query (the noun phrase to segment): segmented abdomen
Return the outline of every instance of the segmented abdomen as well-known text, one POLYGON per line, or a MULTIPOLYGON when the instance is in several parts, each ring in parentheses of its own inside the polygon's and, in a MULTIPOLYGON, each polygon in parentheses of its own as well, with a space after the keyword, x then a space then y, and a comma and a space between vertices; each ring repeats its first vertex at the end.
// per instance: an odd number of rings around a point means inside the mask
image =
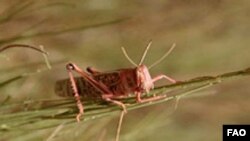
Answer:
MULTIPOLYGON (((121 84, 120 76, 118 72, 111 72, 113 73, 97 74, 93 75, 92 77, 98 82, 103 83, 114 96, 117 94, 121 95, 122 94, 124 93, 123 84, 121 84)), ((92 85, 85 79, 81 77, 75 77, 75 79, 77 87, 78 92, 80 96, 88 98, 101 98, 101 96, 103 93, 92 85)), ((65 80, 60 80, 56 82, 55 89, 56 94, 60 96, 74 96, 70 79, 63 79, 65 80)))
MULTIPOLYGON (((91 77, 99 83, 103 83, 106 87, 114 97, 118 96, 127 95, 135 90, 136 85, 135 80, 136 77, 133 69, 122 69, 124 70, 110 72, 108 73, 102 73, 92 74, 91 77)), ((90 99, 91 98, 97 99, 98 98, 102 98, 103 92, 97 88, 92 85, 85 79, 81 77, 75 77, 75 79, 79 95, 86 98, 90 99)), ((57 95, 62 96, 74 96, 70 79, 66 79, 62 80, 58 80, 55 86, 55 91, 57 95)))
MULTIPOLYGON (((77 88, 79 95, 85 98, 91 99, 90 98, 96 99, 97 98, 101 98, 101 94, 102 94, 99 90, 95 88, 88 82, 84 79, 80 77, 75 77, 75 81, 76 81, 77 88)), ((56 82, 55 87, 55 93, 60 96, 67 97, 73 97, 74 95, 74 94, 70 80, 71 79, 64 79, 56 82)))

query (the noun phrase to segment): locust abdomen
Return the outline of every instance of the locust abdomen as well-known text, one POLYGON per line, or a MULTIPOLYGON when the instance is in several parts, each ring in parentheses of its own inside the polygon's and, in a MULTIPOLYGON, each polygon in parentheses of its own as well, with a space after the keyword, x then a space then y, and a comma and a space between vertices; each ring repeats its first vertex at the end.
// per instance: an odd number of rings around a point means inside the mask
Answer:
MULTIPOLYGON (((105 73, 101 73, 93 74, 91 76, 96 82, 101 83, 106 86, 106 88, 111 92, 109 93, 105 93, 101 90, 96 87, 95 87, 88 81, 85 78, 81 77, 76 77, 74 78, 76 83, 77 89, 80 96, 87 99, 95 99, 103 97, 101 96, 107 94, 112 94, 114 98, 115 97, 124 96, 129 94, 130 93, 134 92, 137 86, 135 80, 135 74, 134 69, 120 69, 122 70, 105 73)), ((70 80, 71 79, 63 79, 65 80, 60 80, 56 82, 55 89, 56 94, 60 96, 67 97, 73 97, 74 95, 70 80)))
MULTIPOLYGON (((103 94, 99 90, 94 87, 87 81, 84 78, 80 77, 75 77, 75 79, 77 87, 78 92, 81 97, 89 99, 94 99, 101 98, 101 94, 103 94)), ((71 84, 70 79, 64 79, 56 82, 55 87, 55 92, 58 96, 67 97, 73 97, 74 95, 74 93, 71 84)))

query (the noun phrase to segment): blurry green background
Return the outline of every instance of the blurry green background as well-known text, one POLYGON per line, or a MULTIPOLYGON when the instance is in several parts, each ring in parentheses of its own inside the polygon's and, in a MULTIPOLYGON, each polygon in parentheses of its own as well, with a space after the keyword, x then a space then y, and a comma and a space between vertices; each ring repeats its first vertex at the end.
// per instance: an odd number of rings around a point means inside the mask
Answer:
MULTIPOLYGON (((69 61, 74 62, 83 68, 90 66, 102 71, 115 70, 113 69, 132 67, 122 53, 120 47, 124 45, 133 61, 138 62, 145 47, 150 39, 154 41, 145 61, 145 65, 150 65, 164 54, 174 42, 178 45, 168 58, 151 70, 152 77, 158 74, 166 74, 178 80, 186 80, 197 76, 212 75, 243 69, 250 66, 250 1, 246 0, 161 0, 157 1, 145 0, 124 1, 120 0, 80 0, 71 2, 60 0, 51 1, 47 0, 35 0, 18 1, 0 0, 0 46, 15 43, 20 43, 38 46, 42 44, 50 54, 49 58, 53 65, 53 69, 14 82, 0 89, 0 101, 4 100, 7 96, 11 96, 10 102, 20 101, 30 99, 57 98, 53 90, 55 81, 64 78, 68 77, 64 65, 69 61), (96 27, 90 26, 119 20, 117 22, 96 27), (92 27, 87 29, 79 28, 86 26, 92 27)), ((180 100, 178 109, 174 112, 174 101, 129 112, 125 117, 121 133, 121 141, 133 140, 140 141, 163 141, 167 140, 182 141, 218 141, 222 139, 222 124, 250 124, 250 95, 249 78, 245 78, 229 81, 200 92, 198 96, 180 100)), ((54 140, 66 141, 71 140, 77 141, 88 140, 114 140, 119 115, 97 119, 67 128, 62 129, 63 133, 59 133, 54 140)), ((36 52, 26 49, 15 48, 0 53, 0 69, 1 75, 0 80, 3 81, 20 74, 34 71, 45 67, 42 55, 36 52)), ((39 135, 33 136, 31 134, 27 135, 27 139, 45 140, 55 129, 42 130, 39 135)), ((160 84, 166 84, 163 80, 160 84)))

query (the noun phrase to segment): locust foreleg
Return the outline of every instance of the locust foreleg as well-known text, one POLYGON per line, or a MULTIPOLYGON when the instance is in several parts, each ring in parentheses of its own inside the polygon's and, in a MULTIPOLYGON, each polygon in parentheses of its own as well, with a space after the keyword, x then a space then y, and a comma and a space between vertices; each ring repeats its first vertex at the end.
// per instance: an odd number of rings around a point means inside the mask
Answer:
MULTIPOLYGON (((161 99, 166 97, 166 95, 156 96, 151 97, 149 98, 141 99, 141 92, 139 91, 140 92, 136 92, 136 98, 137 102, 141 103, 146 102, 148 102, 161 99)), ((178 82, 177 81, 173 79, 168 76, 164 75, 159 75, 155 77, 152 79, 152 81, 153 83, 161 79, 166 79, 171 82, 174 83, 178 82)))
POLYGON ((173 83, 176 83, 177 81, 170 77, 162 74, 160 75, 159 75, 153 78, 152 81, 153 83, 161 79, 165 79, 173 83))

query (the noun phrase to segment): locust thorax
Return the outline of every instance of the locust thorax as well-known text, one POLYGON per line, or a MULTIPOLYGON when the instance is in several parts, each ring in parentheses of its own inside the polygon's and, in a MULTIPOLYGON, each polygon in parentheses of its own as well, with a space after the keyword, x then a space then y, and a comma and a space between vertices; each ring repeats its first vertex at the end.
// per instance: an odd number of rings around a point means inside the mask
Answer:
POLYGON ((148 68, 144 65, 139 65, 136 69, 136 74, 137 80, 136 78, 137 84, 137 85, 141 91, 146 91, 144 92, 149 93, 150 90, 154 88, 154 85, 150 74, 148 68))

